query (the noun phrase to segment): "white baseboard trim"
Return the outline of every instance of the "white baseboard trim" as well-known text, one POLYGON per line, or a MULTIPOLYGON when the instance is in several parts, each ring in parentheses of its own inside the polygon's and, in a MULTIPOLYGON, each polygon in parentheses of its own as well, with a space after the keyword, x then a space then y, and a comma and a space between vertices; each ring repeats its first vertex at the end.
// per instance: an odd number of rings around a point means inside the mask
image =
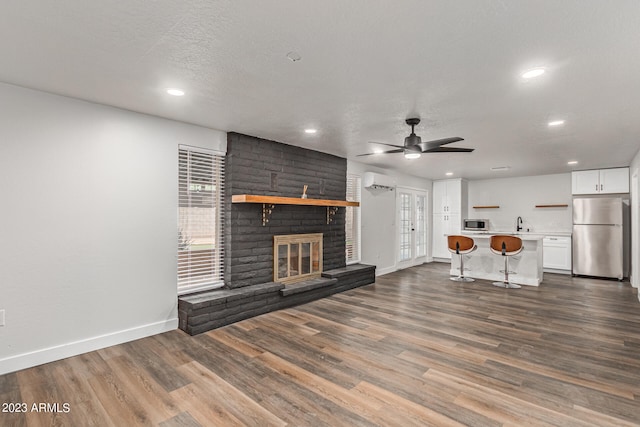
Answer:
POLYGON ((177 329, 178 325, 178 318, 171 319, 124 330, 103 335, 30 352, 8 357, 0 360, 0 375, 9 373, 81 354, 119 344, 177 329))
POLYGON ((380 269, 376 268, 376 277, 379 276, 391 273, 397 271, 397 267, 393 266, 389 267, 380 269))

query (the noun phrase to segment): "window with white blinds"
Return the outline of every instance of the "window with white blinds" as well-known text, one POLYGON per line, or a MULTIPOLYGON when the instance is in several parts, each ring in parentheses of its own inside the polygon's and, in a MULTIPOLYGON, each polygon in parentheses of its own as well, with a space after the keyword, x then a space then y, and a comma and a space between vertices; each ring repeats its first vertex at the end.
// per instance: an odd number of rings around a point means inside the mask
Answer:
MULTIPOLYGON (((360 227, 360 207, 346 207, 346 227, 345 231, 346 239, 346 264, 359 262, 361 258, 360 247, 360 238, 361 234, 360 227)), ((361 202, 361 176, 353 174, 347 174, 347 182, 346 197, 348 201, 361 202)))
POLYGON ((180 145, 179 149, 178 206, 178 294, 184 294, 223 286, 223 240, 222 225, 224 185, 224 155, 215 151, 180 145))

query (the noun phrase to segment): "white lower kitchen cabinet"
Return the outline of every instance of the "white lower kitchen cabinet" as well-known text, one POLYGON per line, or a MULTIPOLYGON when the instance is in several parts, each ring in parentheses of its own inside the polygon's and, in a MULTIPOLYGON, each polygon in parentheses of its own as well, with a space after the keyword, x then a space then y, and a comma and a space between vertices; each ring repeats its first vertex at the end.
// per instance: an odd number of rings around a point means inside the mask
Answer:
POLYGON ((543 240, 543 265, 544 269, 554 270, 558 270, 563 273, 570 274, 572 267, 572 252, 571 237, 565 236, 545 236, 543 240))

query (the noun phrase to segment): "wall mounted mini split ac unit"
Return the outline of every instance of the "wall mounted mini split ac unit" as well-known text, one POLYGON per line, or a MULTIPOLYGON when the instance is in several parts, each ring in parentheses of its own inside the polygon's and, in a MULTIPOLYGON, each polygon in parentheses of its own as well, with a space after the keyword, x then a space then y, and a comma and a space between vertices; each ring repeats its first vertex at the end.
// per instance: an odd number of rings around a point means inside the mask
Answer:
POLYGON ((372 172, 367 172, 363 174, 363 184, 365 188, 380 189, 385 189, 391 191, 395 189, 396 185, 396 181, 395 177, 391 177, 386 175, 381 174, 372 172))

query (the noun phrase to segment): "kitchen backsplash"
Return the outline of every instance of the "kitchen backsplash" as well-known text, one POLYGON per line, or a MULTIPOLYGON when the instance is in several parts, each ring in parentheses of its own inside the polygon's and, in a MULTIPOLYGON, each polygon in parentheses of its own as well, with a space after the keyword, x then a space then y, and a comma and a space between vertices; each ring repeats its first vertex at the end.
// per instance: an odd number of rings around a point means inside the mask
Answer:
POLYGON ((524 232, 528 229, 532 232, 569 232, 572 228, 572 212, 571 173, 526 177, 509 178, 469 181, 468 186, 468 211, 464 218, 483 219, 489 219, 491 231, 516 231, 516 219, 522 216, 524 232), (549 205, 551 204, 566 204, 566 207, 536 208, 535 205, 549 205), (472 206, 500 206, 496 208, 476 208, 472 206))

